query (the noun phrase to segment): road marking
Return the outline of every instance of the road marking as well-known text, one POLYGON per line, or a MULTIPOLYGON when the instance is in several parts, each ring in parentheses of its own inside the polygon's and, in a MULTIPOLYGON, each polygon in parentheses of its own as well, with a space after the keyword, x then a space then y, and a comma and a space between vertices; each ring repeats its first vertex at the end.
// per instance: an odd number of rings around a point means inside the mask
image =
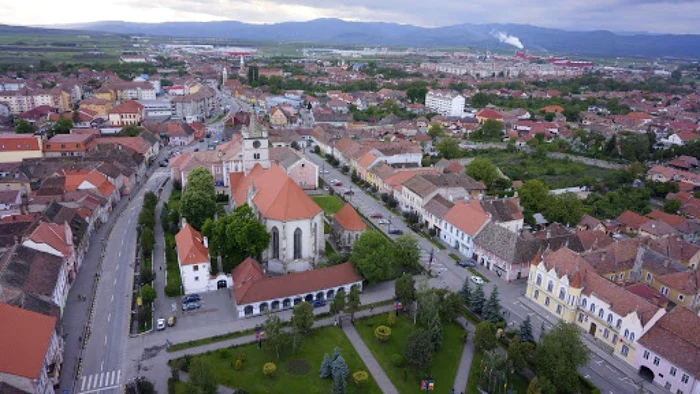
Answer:
POLYGON ((86 378, 87 377, 83 376, 81 382, 81 389, 79 390, 83 391, 85 387, 86 382, 86 378))
POLYGON ((88 381, 87 388, 90 389, 92 383, 93 377, 93 375, 91 375, 88 377, 88 381))
POLYGON ((120 372, 122 371, 118 370, 117 373, 116 383, 119 384, 120 378, 120 372))
POLYGON ((112 294, 111 298, 111 302, 115 301, 114 300, 114 294, 112 294))
POLYGON ((105 346, 107 343, 107 334, 105 337, 105 346))
MULTIPOLYGON (((122 252, 120 249, 119 256, 120 258, 122 254, 122 252)), ((123 247, 123 243, 122 241, 122 245, 123 247)))
POLYGON ((111 318, 111 311, 108 316, 108 322, 110 322, 111 318))
POLYGON ((87 391, 80 392, 82 393, 80 394, 84 394, 97 393, 103 391, 114 389, 119 389, 120 387, 121 386, 117 384, 117 385, 106 387, 99 388, 87 391))
POLYGON ((99 384, 95 387, 101 387, 103 384, 104 375, 105 374, 101 373, 99 375, 99 384))
POLYGON ((104 359, 101 363, 101 366, 100 371, 103 371, 104 367, 104 359))

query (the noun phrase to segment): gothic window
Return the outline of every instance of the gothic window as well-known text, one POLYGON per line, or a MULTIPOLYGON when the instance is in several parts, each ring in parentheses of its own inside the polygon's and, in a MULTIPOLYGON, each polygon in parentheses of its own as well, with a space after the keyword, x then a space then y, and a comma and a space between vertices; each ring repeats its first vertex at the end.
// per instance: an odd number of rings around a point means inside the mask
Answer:
POLYGON ((279 232, 277 228, 273 227, 271 232, 272 236, 271 235, 272 241, 272 258, 275 259, 279 259, 279 232))
POLYGON ((302 256, 302 230, 298 228, 294 231, 294 259, 300 259, 302 256))

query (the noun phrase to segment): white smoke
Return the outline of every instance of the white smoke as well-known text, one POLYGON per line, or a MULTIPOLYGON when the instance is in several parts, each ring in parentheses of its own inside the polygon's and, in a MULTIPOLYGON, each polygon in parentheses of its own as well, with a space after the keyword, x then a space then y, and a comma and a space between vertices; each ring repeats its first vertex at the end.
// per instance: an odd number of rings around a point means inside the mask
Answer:
POLYGON ((492 31, 491 34, 501 42, 507 44, 514 46, 520 49, 523 49, 524 47, 519 38, 515 36, 505 34, 505 33, 498 31, 492 31))

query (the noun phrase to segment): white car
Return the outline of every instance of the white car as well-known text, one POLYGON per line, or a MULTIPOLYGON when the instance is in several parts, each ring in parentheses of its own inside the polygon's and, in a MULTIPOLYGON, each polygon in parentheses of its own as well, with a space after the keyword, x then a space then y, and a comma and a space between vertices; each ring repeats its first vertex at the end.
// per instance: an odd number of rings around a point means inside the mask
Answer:
POLYGON ((471 276, 471 281, 475 283, 475 284, 482 285, 484 284, 484 280, 480 277, 476 276, 471 276))
POLYGON ((381 225, 384 225, 389 223, 390 222, 386 219, 377 219, 376 222, 381 225))
POLYGON ((157 321, 156 329, 160 331, 160 330, 164 330, 166 326, 166 320, 163 318, 159 318, 157 321))
POLYGON ((331 171, 327 169, 323 169, 319 172, 322 174, 329 174, 330 172, 331 171))
POLYGON ((331 185, 333 185, 340 182, 338 179, 332 179, 330 182, 331 185))

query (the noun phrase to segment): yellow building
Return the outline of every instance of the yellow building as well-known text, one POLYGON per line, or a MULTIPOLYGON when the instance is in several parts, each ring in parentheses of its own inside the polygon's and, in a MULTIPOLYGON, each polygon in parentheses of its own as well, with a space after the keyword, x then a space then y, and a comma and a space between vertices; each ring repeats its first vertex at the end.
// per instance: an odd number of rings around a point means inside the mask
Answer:
POLYGON ((273 126, 286 126, 289 121, 289 117, 285 113, 285 111, 280 108, 274 107, 270 112, 270 124, 273 126))
POLYGON ((672 302, 676 304, 685 306, 696 311, 700 309, 700 271, 694 270, 686 270, 656 277, 649 285, 668 298, 672 302))
POLYGON ((599 275, 589 263, 576 253, 566 248, 562 248, 554 252, 546 252, 539 265, 531 265, 526 296, 558 318, 569 323, 574 323, 585 332, 606 346, 618 357, 632 365, 636 348, 636 341, 664 314, 665 310, 599 275))
POLYGON ((81 101, 79 107, 81 109, 85 109, 96 112, 97 115, 106 116, 111 108, 111 103, 103 98, 93 97, 81 101))
POLYGON ((112 89, 107 87, 102 87, 95 91, 95 92, 93 97, 105 100, 109 103, 110 107, 116 102, 117 96, 116 92, 112 89))

